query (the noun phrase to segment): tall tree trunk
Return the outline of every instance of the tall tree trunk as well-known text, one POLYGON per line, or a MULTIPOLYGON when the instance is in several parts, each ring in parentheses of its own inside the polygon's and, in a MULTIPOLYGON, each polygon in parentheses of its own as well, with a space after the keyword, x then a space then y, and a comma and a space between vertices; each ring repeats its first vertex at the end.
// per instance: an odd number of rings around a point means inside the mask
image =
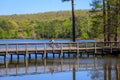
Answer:
POLYGON ((106 0, 103 0, 103 22, 104 28, 103 32, 104 34, 104 42, 108 41, 107 40, 107 33, 106 28, 107 30, 106 21, 106 2, 105 4, 106 0))
POLYGON ((107 38, 108 40, 106 41, 111 41, 111 37, 110 39, 111 33, 111 13, 110 4, 110 0, 108 0, 107 3, 107 19, 108 17, 107 22, 107 27, 108 25, 107 32, 107 38))
POLYGON ((113 40, 117 41, 118 39, 117 40, 118 36, 118 32, 119 20, 119 0, 116 0, 116 7, 115 11, 116 17, 115 15, 116 21, 116 25, 114 26, 116 26, 115 39, 113 40))
POLYGON ((72 7, 72 30, 73 38, 73 42, 74 42, 77 40, 75 39, 76 37, 75 31, 76 33, 75 28, 75 20, 74 7, 74 0, 71 1, 72 7))

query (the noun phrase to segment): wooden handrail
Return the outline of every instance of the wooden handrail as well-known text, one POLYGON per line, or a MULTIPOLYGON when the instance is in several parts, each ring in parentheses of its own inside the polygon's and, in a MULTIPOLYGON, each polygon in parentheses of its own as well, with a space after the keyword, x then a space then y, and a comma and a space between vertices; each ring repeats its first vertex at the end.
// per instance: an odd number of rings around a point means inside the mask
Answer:
POLYGON ((49 45, 53 45, 53 48, 51 49, 61 49, 66 48, 71 50, 71 47, 73 49, 77 49, 78 51, 78 48, 85 48, 87 50, 89 48, 94 48, 95 51, 97 47, 102 47, 100 48, 107 47, 111 49, 114 47, 115 48, 120 48, 119 46, 120 42, 70 42, 66 43, 67 42, 63 43, 65 42, 58 42, 52 43, 48 42, 44 43, 46 42, 41 43, 43 42, 38 43, 34 42, 29 42, 31 43, 0 43, 0 50, 1 52, 4 48, 4 51, 8 52, 8 50, 13 49, 15 49, 17 53, 19 50, 20 48, 21 50, 21 48, 27 51, 32 48, 36 50, 36 51, 40 48, 45 49, 43 50, 47 50, 47 49, 52 47, 49 45), (108 44, 109 43, 109 45, 104 45, 105 43, 108 44))

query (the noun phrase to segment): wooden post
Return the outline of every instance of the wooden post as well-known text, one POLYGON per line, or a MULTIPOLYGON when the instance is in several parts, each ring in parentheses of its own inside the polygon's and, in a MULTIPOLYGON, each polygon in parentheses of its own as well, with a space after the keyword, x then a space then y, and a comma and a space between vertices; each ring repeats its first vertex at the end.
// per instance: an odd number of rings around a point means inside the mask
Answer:
POLYGON ((28 44, 26 44, 26 48, 25 57, 25 62, 26 70, 26 74, 28 74, 28 62, 27 58, 28 50, 28 44))
POLYGON ((35 48, 36 54, 37 52, 38 44, 36 43, 35 48))
POLYGON ((63 56, 63 44, 61 42, 61 49, 60 58, 64 57, 63 56))
POLYGON ((94 51, 95 55, 97 53, 96 48, 96 42, 94 42, 94 46, 95 52, 94 51))
POLYGON ((77 57, 79 57, 79 43, 77 43, 77 57))
MULTIPOLYGON (((68 45, 69 49, 68 54, 68 58, 70 58, 71 50, 72 44, 70 42, 68 45)), ((65 56, 65 55, 64 54, 64 56, 65 56)))
POLYGON ((6 44, 6 56, 8 53, 8 44, 6 44))
POLYGON ((112 53, 112 43, 114 42, 109 42, 110 46, 110 53, 112 53))
POLYGON ((47 57, 46 52, 46 43, 44 43, 44 51, 43 55, 44 53, 43 58, 46 58, 47 57))
POLYGON ((19 45, 17 43, 16 46, 16 53, 18 54, 19 45))
POLYGON ((87 52, 87 42, 85 42, 85 47, 87 52))
POLYGON ((87 47, 87 42, 85 42, 85 46, 87 55, 89 58, 89 55, 87 47))
POLYGON ((70 53, 71 51, 71 43, 68 44, 69 50, 70 53))

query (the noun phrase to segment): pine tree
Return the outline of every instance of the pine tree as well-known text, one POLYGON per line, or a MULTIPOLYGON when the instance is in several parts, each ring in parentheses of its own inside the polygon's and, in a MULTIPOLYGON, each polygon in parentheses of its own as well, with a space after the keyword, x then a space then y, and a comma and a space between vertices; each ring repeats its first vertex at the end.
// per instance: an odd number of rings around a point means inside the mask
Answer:
MULTIPOLYGON (((75 20, 74 7, 74 0, 71 0, 72 10, 72 32, 73 38, 73 42, 74 42, 77 40, 75 39, 76 37, 75 31, 76 33, 75 28, 75 20)), ((62 0, 62 2, 67 1, 71 1, 69 0, 62 0)))

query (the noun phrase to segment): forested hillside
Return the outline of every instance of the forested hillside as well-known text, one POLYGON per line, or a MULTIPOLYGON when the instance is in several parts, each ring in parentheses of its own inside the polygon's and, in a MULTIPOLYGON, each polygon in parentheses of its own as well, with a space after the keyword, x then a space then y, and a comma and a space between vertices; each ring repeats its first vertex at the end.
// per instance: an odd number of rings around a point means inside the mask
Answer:
MULTIPOLYGON (((63 38, 72 38, 72 26, 71 15, 71 11, 61 11, 57 12, 50 12, 42 13, 32 14, 16 15, 17 14, 5 16, 0 16, 0 37, 1 39, 5 39, 22 38, 28 38, 37 39, 54 38, 58 38, 56 39, 63 38)), ((80 38, 85 39, 92 38, 92 36, 90 36, 90 30, 91 26, 90 25, 89 10, 77 10, 75 11, 76 21, 76 38, 80 38)))
MULTIPOLYGON (((62 39, 72 39, 72 21, 71 11, 60 11, 56 12, 48 12, 44 13, 30 14, 19 15, 13 14, 15 15, 0 16, 0 39, 16 39, 21 38, 26 39, 24 38, 39 39, 47 39, 51 38, 62 39)), ((99 3, 94 3, 100 5, 99 8, 97 5, 97 7, 93 5, 93 9, 91 10, 75 10, 75 20, 76 34, 76 38, 79 39, 95 39, 104 40, 108 39, 108 41, 112 40, 117 40, 117 38, 118 36, 119 38, 120 28, 119 19, 120 21, 119 13, 109 13, 109 11, 105 14, 109 14, 105 17, 103 13, 104 13, 103 9, 99 3), (107 34, 108 38, 104 38, 107 34), (117 36, 117 37, 113 37, 114 35, 117 36), (107 17, 107 16, 111 16, 112 17, 107 17)))
MULTIPOLYGON (((56 12, 49 12, 33 14, 15 15, 17 14, 5 16, 0 16, 0 39, 26 38, 37 39, 47 39, 51 38, 62 39, 72 39, 72 18, 71 11, 60 11, 56 12)), ((93 8, 90 10, 75 10, 75 20, 76 38, 79 39, 97 39, 107 41, 116 41, 120 40, 120 0, 92 0, 91 7, 93 8)))

